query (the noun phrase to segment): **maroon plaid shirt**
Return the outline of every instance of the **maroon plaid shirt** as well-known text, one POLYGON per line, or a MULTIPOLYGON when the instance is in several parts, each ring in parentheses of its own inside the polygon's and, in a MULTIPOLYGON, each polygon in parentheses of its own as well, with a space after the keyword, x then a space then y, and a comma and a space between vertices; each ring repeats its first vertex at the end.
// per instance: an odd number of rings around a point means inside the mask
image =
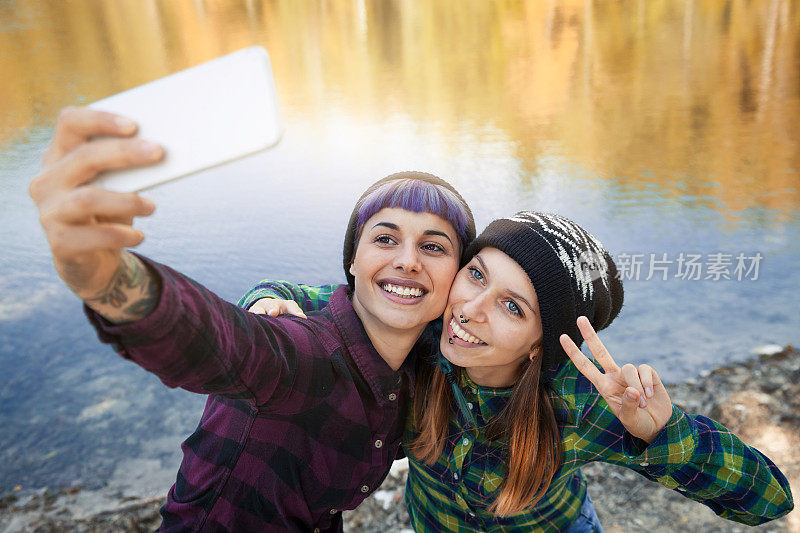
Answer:
POLYGON ((341 509, 353 509, 380 485, 399 449, 406 403, 413 390, 413 357, 409 357, 398 372, 392 371, 372 346, 352 306, 346 286, 335 291, 327 308, 306 320, 284 315, 275 319, 246 312, 171 269, 143 258, 162 279, 162 297, 156 309, 142 321, 116 327, 86 308, 102 342, 113 344, 117 352, 158 376, 168 386, 210 395, 198 428, 182 445, 184 458, 162 514, 161 531, 341 531, 341 509))

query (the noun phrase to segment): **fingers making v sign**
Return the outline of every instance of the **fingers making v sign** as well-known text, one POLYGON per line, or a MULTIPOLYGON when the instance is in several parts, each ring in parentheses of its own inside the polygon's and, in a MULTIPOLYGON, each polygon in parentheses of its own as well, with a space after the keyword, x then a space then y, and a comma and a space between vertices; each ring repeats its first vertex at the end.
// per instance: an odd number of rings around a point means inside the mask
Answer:
POLYGON ((631 364, 626 364, 619 368, 586 317, 581 316, 577 320, 577 325, 593 356, 602 367, 603 373, 584 355, 568 335, 561 335, 560 342, 564 350, 580 372, 591 382, 605 400, 614 414, 631 434, 650 444, 672 416, 672 402, 656 371, 646 364, 642 364, 638 368, 631 364))

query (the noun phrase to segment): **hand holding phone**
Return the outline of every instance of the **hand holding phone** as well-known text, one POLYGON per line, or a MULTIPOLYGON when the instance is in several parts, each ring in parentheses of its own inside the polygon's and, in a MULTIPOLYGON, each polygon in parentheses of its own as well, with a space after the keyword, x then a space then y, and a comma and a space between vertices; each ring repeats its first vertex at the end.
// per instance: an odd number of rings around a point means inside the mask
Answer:
POLYGON ((52 142, 43 156, 41 172, 32 181, 29 189, 51 249, 55 267, 68 286, 85 301, 124 304, 126 300, 115 293, 104 293, 111 279, 119 279, 122 265, 133 257, 123 249, 138 245, 145 236, 131 225, 134 218, 152 214, 155 206, 147 200, 131 193, 271 146, 280 139, 281 130, 267 56, 263 49, 246 49, 152 83, 103 100, 84 108, 70 107, 61 112, 52 142), (99 183, 106 188, 85 187, 99 183))
MULTIPOLYGON (((54 266, 65 283, 80 297, 85 300, 99 297, 115 276, 124 255, 123 248, 137 246, 145 236, 132 225, 134 218, 153 214, 154 204, 136 194, 124 194, 86 185, 102 170, 151 164, 161 160, 164 151, 158 146, 133 136, 137 125, 116 115, 81 107, 69 107, 62 110, 51 142, 42 159, 41 171, 31 182, 29 192, 39 212, 39 219, 51 249, 54 266)), ((110 301, 124 303, 124 299, 115 294, 106 294, 110 301)))
POLYGON ((263 48, 255 46, 241 50, 90 104, 88 108, 114 113, 131 119, 138 124, 137 136, 161 145, 166 155, 159 163, 150 166, 107 171, 100 174, 93 184, 116 192, 135 192, 249 155, 275 145, 280 140, 282 130, 273 78, 267 53, 263 48))

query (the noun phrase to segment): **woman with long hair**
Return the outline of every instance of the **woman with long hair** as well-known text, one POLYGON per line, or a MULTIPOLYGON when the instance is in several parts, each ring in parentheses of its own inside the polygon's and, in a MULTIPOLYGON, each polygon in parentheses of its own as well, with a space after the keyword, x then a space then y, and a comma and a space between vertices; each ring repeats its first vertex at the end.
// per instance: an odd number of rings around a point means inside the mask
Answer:
POLYGON ((601 461, 624 466, 704 504, 726 519, 754 525, 782 516, 794 508, 787 480, 770 460, 717 423, 703 416, 686 414, 672 402, 656 371, 648 365, 618 365, 595 332, 608 326, 620 311, 623 299, 622 285, 611 257, 599 241, 574 222, 556 215, 526 212, 492 222, 467 250, 466 263, 456 277, 431 350, 432 364, 419 366, 413 409, 407 421, 404 443, 410 466, 405 498, 413 526, 419 531, 602 531, 579 467, 590 462, 601 461), (593 363, 577 348, 585 339, 597 363, 593 363))

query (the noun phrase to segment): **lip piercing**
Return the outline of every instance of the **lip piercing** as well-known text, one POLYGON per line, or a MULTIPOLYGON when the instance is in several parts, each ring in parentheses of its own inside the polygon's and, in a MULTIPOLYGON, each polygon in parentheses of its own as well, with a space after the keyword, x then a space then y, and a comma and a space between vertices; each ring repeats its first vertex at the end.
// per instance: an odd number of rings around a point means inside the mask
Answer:
POLYGON ((449 337, 448 340, 449 344, 454 344, 453 338, 451 337, 449 337))
POLYGON ((460 323, 468 323, 470 319, 468 318, 464 318, 464 316, 463 315, 459 315, 460 317, 460 323))

